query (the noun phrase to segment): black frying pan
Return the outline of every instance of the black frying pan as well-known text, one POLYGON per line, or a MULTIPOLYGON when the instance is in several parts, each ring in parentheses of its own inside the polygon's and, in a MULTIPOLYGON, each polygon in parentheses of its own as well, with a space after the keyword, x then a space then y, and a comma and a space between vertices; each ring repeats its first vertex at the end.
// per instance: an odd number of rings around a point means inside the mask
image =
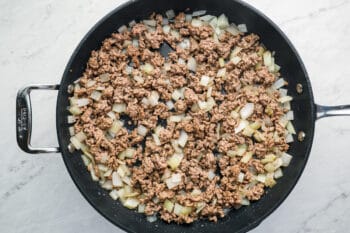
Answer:
POLYGON ((18 92, 17 101, 17 138, 18 144, 25 152, 32 153, 61 152, 67 168, 73 180, 82 194, 95 209, 115 225, 129 232, 164 232, 168 233, 183 232, 194 232, 198 233, 207 232, 213 233, 236 232, 245 232, 255 227, 270 214, 284 201, 295 185, 303 171, 313 143, 315 120, 324 117, 338 115, 350 115, 350 105, 346 106, 327 107, 315 105, 310 82, 303 64, 296 51, 290 42, 277 26, 261 13, 252 7, 240 1, 226 0, 215 1, 211 0, 180 0, 176 1, 154 0, 134 0, 120 6, 102 19, 87 33, 74 52, 64 72, 60 85, 34 85, 23 88, 18 92), (67 148, 69 141, 69 137, 67 118, 68 113, 67 108, 69 104, 67 86, 80 77, 85 69, 91 51, 100 47, 102 41, 121 26, 134 19, 139 20, 148 16, 153 12, 164 12, 170 9, 181 12, 187 8, 194 10, 207 10, 207 14, 218 15, 222 13, 226 14, 231 22, 246 24, 249 31, 257 34, 261 37, 261 41, 271 50, 276 52, 276 61, 282 67, 281 74, 289 83, 288 92, 294 99, 292 106, 295 116, 294 125, 298 133, 288 152, 294 156, 289 168, 284 169, 284 175, 273 188, 267 191, 260 200, 247 207, 232 211, 224 218, 215 223, 202 220, 189 225, 168 224, 160 220, 153 223, 147 222, 144 215, 136 213, 123 207, 120 203, 111 199, 108 194, 97 182, 93 182, 82 161, 79 152, 70 153, 67 148), (56 125, 59 144, 59 148, 34 148, 30 146, 31 122, 31 115, 30 92, 34 89, 50 89, 59 91, 57 100, 56 119, 56 125))

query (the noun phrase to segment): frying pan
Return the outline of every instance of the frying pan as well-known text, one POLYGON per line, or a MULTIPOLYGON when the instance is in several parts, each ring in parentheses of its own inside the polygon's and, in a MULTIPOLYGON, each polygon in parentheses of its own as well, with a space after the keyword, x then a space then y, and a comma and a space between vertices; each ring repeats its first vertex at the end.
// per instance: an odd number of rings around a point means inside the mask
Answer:
POLYGON ((114 224, 128 232, 165 232, 169 233, 190 232, 205 233, 245 232, 257 226, 283 202, 294 187, 302 173, 308 159, 313 141, 315 121, 323 117, 342 115, 350 115, 350 105, 329 107, 315 104, 308 75, 298 54, 290 42, 280 29, 262 13, 242 1, 224 0, 217 1, 209 0, 181 0, 175 1, 153 0, 133 0, 122 5, 114 10, 98 22, 86 35, 75 50, 67 65, 59 85, 32 85, 19 90, 16 103, 16 119, 17 141, 20 148, 29 153, 44 153, 61 152, 67 169, 76 185, 84 197, 97 211, 114 224), (99 48, 103 40, 122 25, 127 23, 134 19, 139 20, 148 16, 153 12, 163 13, 167 10, 183 11, 188 8, 192 11, 199 10, 207 10, 207 14, 216 15, 223 13, 229 18, 230 22, 243 23, 247 25, 249 32, 255 33, 259 35, 263 44, 276 53, 275 59, 282 68, 280 73, 288 82, 288 92, 294 99, 292 106, 295 116, 294 125, 297 131, 297 135, 290 147, 289 151, 294 157, 289 167, 284 170, 284 175, 272 189, 268 189, 261 199, 247 207, 232 211, 224 218, 215 223, 204 220, 200 220, 188 225, 168 224, 160 220, 153 223, 148 222, 145 216, 125 208, 117 201, 113 201, 97 182, 93 182, 77 151, 71 154, 67 148, 70 138, 67 119, 68 114, 67 107, 69 105, 67 87, 80 77, 85 69, 91 51, 99 48), (30 145, 31 131, 31 114, 30 91, 38 89, 58 90, 56 113, 56 126, 59 144, 59 148, 35 148, 30 145))

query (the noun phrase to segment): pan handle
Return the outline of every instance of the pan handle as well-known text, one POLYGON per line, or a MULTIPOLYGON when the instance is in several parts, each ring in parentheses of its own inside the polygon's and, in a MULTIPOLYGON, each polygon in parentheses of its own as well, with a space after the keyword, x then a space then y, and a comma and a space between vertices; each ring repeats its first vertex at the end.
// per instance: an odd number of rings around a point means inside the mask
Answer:
POLYGON ((38 147, 32 147, 30 143, 31 139, 32 127, 32 112, 30 94, 31 90, 58 90, 60 85, 31 85, 23 88, 18 91, 16 101, 16 133, 18 146, 24 151, 28 153, 34 154, 41 153, 56 153, 60 151, 60 148, 56 147, 50 147, 46 148, 38 147))
POLYGON ((316 119, 320 119, 325 117, 338 116, 350 116, 350 105, 329 106, 326 106, 318 105, 316 103, 317 115, 316 119))

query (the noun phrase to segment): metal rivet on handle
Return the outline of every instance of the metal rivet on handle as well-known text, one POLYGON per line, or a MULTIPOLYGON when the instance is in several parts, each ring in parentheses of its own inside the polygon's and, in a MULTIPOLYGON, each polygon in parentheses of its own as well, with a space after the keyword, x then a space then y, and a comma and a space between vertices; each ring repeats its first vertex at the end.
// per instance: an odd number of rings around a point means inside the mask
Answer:
POLYGON ((306 134, 302 131, 301 130, 298 134, 298 139, 300 142, 304 141, 304 140, 306 136, 306 134))
POLYGON ((303 85, 299 83, 296 85, 296 89, 297 93, 301 94, 303 91, 303 85))

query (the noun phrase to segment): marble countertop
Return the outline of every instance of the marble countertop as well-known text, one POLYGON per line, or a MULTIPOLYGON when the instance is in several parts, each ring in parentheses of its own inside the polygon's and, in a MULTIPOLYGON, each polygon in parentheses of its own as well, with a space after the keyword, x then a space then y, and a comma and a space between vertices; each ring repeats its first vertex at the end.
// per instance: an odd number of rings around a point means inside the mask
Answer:
MULTIPOLYGON (((0 79, 4 88, 0 93, 1 124, 0 139, 1 156, 0 169, 0 232, 17 233, 32 233, 122 232, 97 213, 85 200, 76 188, 68 174, 59 154, 30 155, 23 152, 17 147, 15 139, 15 96, 19 88, 30 83, 59 83, 64 68, 72 52, 83 36, 95 22, 121 3, 121 0, 72 0, 20 0, 12 1, 0 0, 0 79)), ((301 178, 294 190, 281 206, 258 227, 250 232, 257 233, 281 233, 310 232, 314 233, 347 232, 350 226, 350 158, 349 154, 350 128, 350 118, 340 117, 317 121, 313 148, 309 161, 301 178)), ((349 63, 350 45, 350 0, 289 0, 285 1, 269 0, 249 0, 248 2, 263 12, 279 25, 294 44, 304 61, 311 79, 317 103, 329 105, 350 103, 350 67, 349 63)), ((33 144, 43 146, 57 145, 54 117, 56 92, 33 92, 34 123, 33 144)))

